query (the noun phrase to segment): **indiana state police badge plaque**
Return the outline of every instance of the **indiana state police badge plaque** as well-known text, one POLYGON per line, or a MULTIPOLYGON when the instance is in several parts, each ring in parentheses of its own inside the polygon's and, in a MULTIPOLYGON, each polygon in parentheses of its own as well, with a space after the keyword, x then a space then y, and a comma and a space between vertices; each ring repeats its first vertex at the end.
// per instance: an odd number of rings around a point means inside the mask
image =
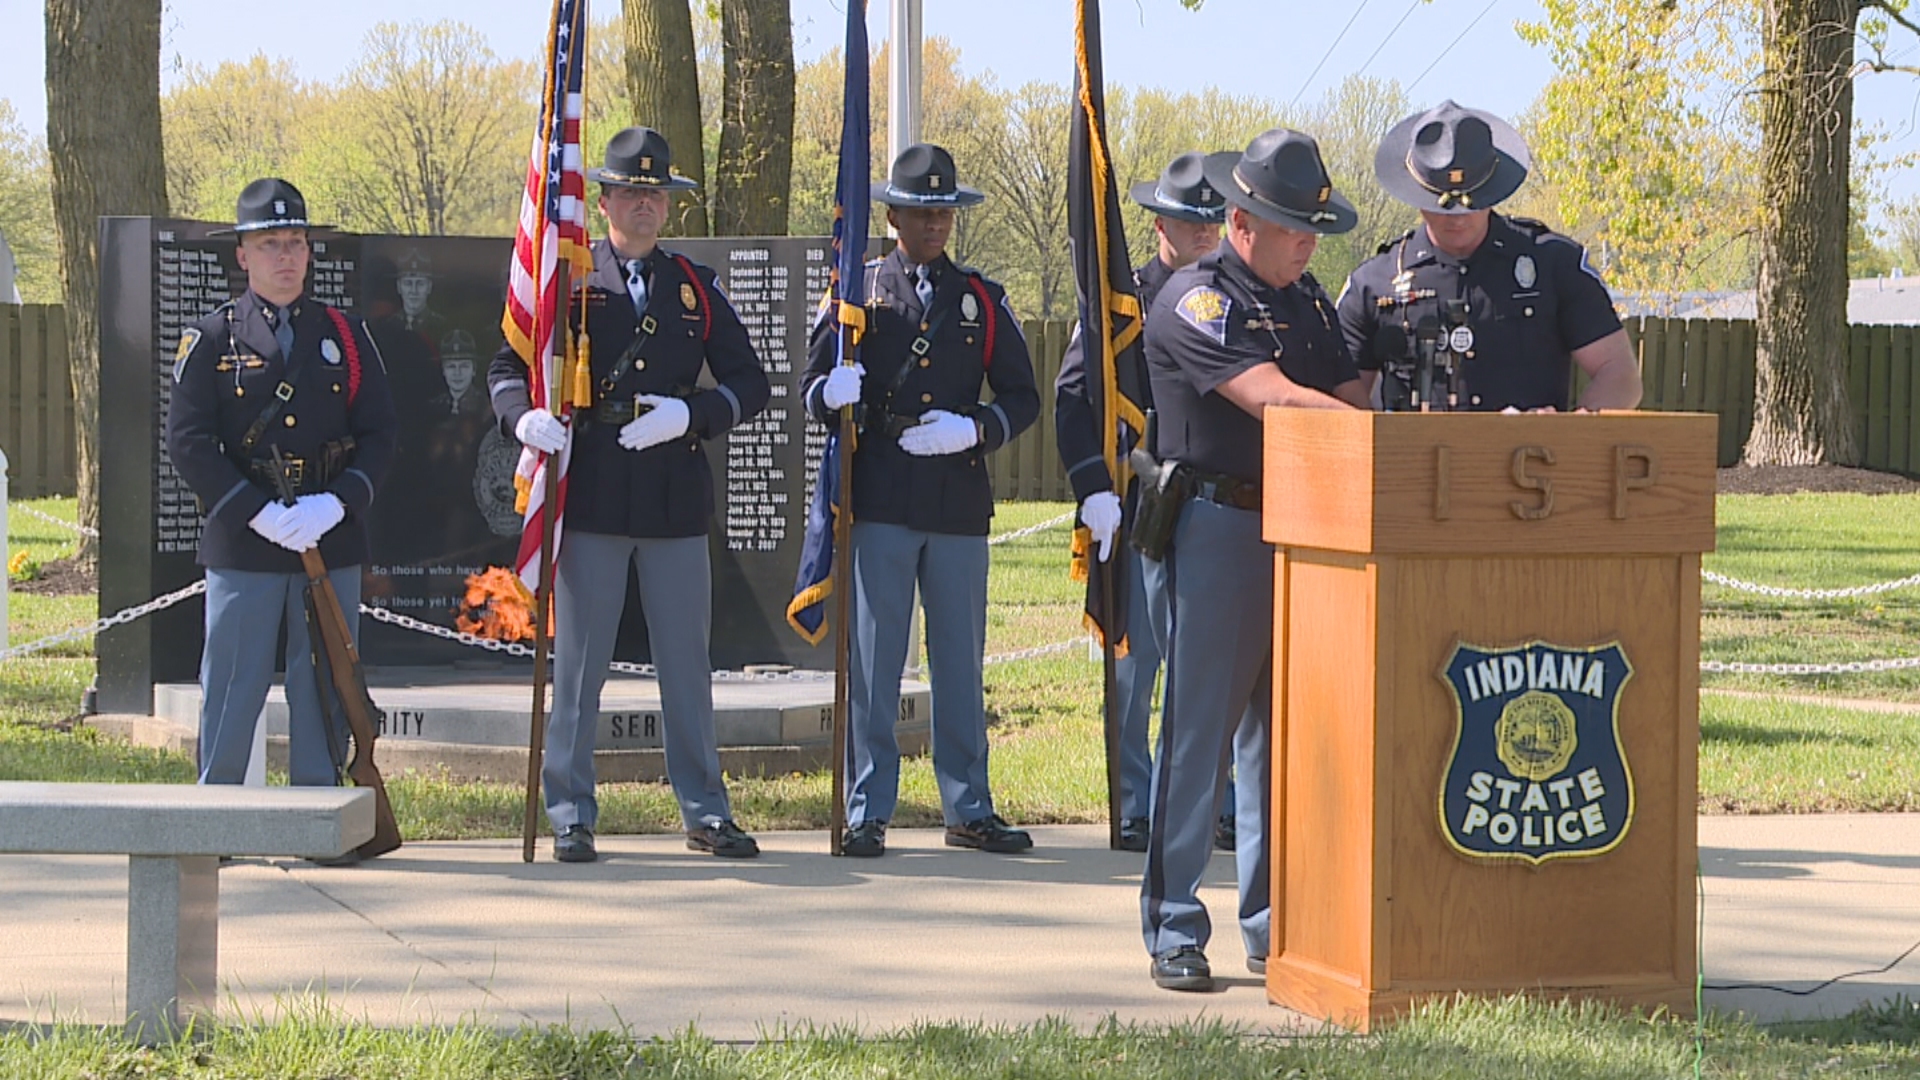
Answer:
POLYGON ((1508 648, 1487 648, 1460 642, 1440 674, 1456 701, 1457 734, 1441 787, 1439 810, 1443 835, 1457 852, 1474 859, 1520 859, 1536 865, 1550 859, 1601 855, 1619 845, 1631 825, 1635 803, 1631 773, 1618 737, 1618 695, 1633 671, 1618 640, 1597 647, 1568 647, 1537 641, 1508 648))

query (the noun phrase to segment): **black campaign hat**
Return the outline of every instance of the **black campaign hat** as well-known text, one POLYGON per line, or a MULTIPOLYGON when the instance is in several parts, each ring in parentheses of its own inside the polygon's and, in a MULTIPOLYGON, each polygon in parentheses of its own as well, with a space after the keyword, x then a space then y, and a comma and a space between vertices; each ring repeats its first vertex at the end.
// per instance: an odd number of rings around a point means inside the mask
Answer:
POLYGON ((602 167, 588 171, 588 179, 607 185, 672 190, 692 189, 699 186, 695 181, 672 171, 670 150, 666 138, 649 127, 629 127, 616 134, 608 143, 602 167))
POLYGON ((1208 155, 1204 161, 1204 177, 1233 204, 1263 219, 1297 231, 1330 234, 1346 233, 1357 225, 1357 213, 1349 201, 1334 192, 1316 141, 1306 134, 1277 127, 1256 136, 1243 153, 1223 152, 1208 155))
POLYGON ((957 182, 957 170, 950 152, 936 145, 922 143, 909 146, 894 160, 887 182, 874 182, 872 199, 895 207, 967 207, 984 201, 984 193, 957 182))
POLYGON ((1197 224, 1218 224, 1225 219, 1227 204, 1225 198, 1204 176, 1204 154, 1189 151, 1180 155, 1167 165, 1156 182, 1143 182, 1132 185, 1130 193, 1134 201, 1157 215, 1197 224))
POLYGON ((271 177, 256 180, 247 185, 236 199, 235 226, 211 231, 213 235, 239 234, 276 229, 295 228, 306 230, 330 228, 309 222, 305 201, 300 191, 287 181, 271 177))
POLYGON ((1435 108, 1400 121, 1386 134, 1376 152, 1375 171, 1381 185, 1393 197, 1420 210, 1444 214, 1462 214, 1489 209, 1514 194, 1529 173, 1530 156, 1522 138, 1512 126, 1489 112, 1465 108, 1448 99, 1435 108))

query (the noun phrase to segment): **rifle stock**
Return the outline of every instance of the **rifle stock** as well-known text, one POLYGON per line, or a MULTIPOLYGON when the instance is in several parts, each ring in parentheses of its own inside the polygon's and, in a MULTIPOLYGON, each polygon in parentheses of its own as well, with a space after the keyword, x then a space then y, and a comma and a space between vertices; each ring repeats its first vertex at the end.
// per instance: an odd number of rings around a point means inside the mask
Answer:
MULTIPOLYGON (((328 570, 316 545, 300 553, 321 642, 334 688, 346 715, 353 746, 345 772, 355 786, 373 789, 376 800, 375 835, 355 850, 362 858, 371 858, 393 851, 403 844, 383 778, 373 758, 380 723, 384 723, 384 714, 373 701, 366 685, 364 673, 341 605, 328 577, 328 570)), ((291 506, 295 499, 277 446, 274 450, 277 484, 282 501, 291 506)))

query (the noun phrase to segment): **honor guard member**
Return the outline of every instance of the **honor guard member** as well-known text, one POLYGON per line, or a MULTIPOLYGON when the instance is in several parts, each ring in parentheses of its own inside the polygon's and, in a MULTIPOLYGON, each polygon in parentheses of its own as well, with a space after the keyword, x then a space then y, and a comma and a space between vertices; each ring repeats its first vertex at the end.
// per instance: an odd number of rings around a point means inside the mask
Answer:
MULTIPOLYGON (((671 170, 668 142, 653 129, 638 126, 618 132, 608 144, 604 166, 588 173, 601 187, 598 205, 607 222, 607 239, 593 243, 593 272, 576 286, 569 308, 576 320, 583 299, 591 348, 593 404, 575 411, 564 531, 555 581, 554 704, 546 733, 543 783, 546 811, 555 833, 554 858, 566 862, 593 861, 597 809, 593 755, 600 718, 600 700, 624 607, 627 567, 634 566, 659 683, 667 773, 679 802, 689 849, 737 859, 758 855, 757 843, 734 823, 716 747, 710 665, 711 587, 708 532, 715 505, 711 471, 702 445, 760 413, 770 397, 769 383, 740 320, 709 269, 657 245, 673 192, 697 186, 671 170), (711 375, 711 388, 699 386, 703 369, 711 375)), ((489 371, 490 396, 503 430, 542 452, 558 453, 568 435, 550 410, 530 408, 527 367, 508 345, 498 352, 489 371)))
POLYGON ((1343 332, 1370 391, 1385 370, 1382 400, 1389 409, 1417 408, 1416 365, 1440 351, 1457 364, 1463 388, 1453 402, 1432 391, 1437 407, 1488 411, 1568 409, 1572 360, 1590 379, 1577 405, 1583 409, 1634 408, 1643 392, 1637 365, 1604 283, 1588 264, 1583 246, 1531 219, 1506 217, 1492 210, 1516 191, 1528 173, 1529 154, 1517 131, 1497 116, 1448 102, 1400 121, 1384 137, 1375 155, 1375 173, 1387 193, 1420 211, 1423 224, 1386 245, 1352 272, 1338 304, 1343 332))
POLYGON ((987 535, 994 504, 984 456, 1010 441, 1038 417, 1039 399, 1025 338, 1001 286, 951 261, 945 252, 957 209, 982 202, 982 193, 957 183, 954 161, 943 148, 919 143, 900 153, 887 180, 873 186, 900 241, 890 256, 866 265, 868 306, 861 368, 837 365, 831 319, 815 324, 801 393, 811 414, 824 423, 838 423, 837 409, 855 403, 861 426, 852 464, 852 633, 850 655, 850 753, 853 772, 842 851, 857 858, 881 856, 898 795, 899 751, 894 732, 916 582, 924 605, 932 704, 932 754, 949 845, 998 852, 1021 852, 1033 846, 1029 834, 1012 828, 996 813, 989 786, 982 675, 988 559, 987 535), (992 389, 992 401, 981 401, 983 385, 992 389))
POLYGON ((274 672, 281 629, 286 633, 285 688, 289 714, 290 783, 302 786, 335 786, 346 751, 345 728, 330 728, 327 715, 345 716, 330 685, 322 690, 313 664, 304 597, 307 581, 299 554, 317 543, 348 624, 357 641, 362 564, 368 556, 367 514, 392 459, 398 427, 381 355, 360 319, 319 302, 305 291, 311 256, 307 210, 301 193, 285 180, 266 178, 247 185, 236 202, 237 263, 247 277, 247 291, 183 331, 175 363, 165 436, 172 465, 196 495, 205 517, 197 559, 206 576, 205 633, 200 678, 199 782, 206 784, 243 783, 258 722, 274 672), (272 453, 281 452, 297 499, 291 508, 280 503, 272 453))
POLYGON ((1270 405, 1322 408, 1364 407, 1365 394, 1342 340, 1331 300, 1305 269, 1321 234, 1348 232, 1357 222, 1352 206, 1333 191, 1314 139, 1290 130, 1272 129, 1255 138, 1244 152, 1208 155, 1203 176, 1230 202, 1225 245, 1167 280, 1146 323, 1146 356, 1158 415, 1156 457, 1176 463, 1191 497, 1180 510, 1163 566, 1170 609, 1166 689, 1142 894, 1143 933, 1156 985, 1181 991, 1210 989, 1208 914, 1197 893, 1209 856, 1222 797, 1221 775, 1231 754, 1236 770, 1239 922, 1250 968, 1263 972, 1269 944, 1270 883, 1266 829, 1269 805, 1273 557, 1261 534, 1263 410, 1270 405))
MULTIPOLYGON (((1127 654, 1116 661, 1115 686, 1120 723, 1121 849, 1140 852, 1146 851, 1150 764, 1146 733, 1162 656, 1166 611, 1159 563, 1130 548, 1120 553, 1127 570, 1127 654)), ((1131 197, 1152 213, 1158 254, 1135 270, 1135 284, 1142 312, 1147 312, 1170 275, 1218 247, 1227 202, 1202 176, 1203 153, 1187 152, 1172 160, 1157 180, 1133 185, 1131 197)), ((1131 521, 1138 493, 1129 490, 1124 505, 1106 466, 1100 425, 1088 396, 1084 340, 1077 324, 1055 383, 1055 425, 1059 452, 1080 507, 1080 519, 1098 546, 1094 555, 1105 562, 1123 517, 1131 521)))

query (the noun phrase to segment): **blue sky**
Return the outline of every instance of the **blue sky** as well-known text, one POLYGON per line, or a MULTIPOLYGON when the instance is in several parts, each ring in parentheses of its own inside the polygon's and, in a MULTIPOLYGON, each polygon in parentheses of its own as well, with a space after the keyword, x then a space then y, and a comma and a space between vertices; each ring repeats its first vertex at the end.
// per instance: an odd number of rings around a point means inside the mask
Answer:
MULTIPOLYGON (((1106 75, 1110 83, 1196 89, 1206 85, 1277 100, 1312 99, 1350 73, 1399 78, 1416 101, 1435 102, 1444 97, 1511 116, 1527 106, 1554 72, 1545 54, 1519 40, 1513 25, 1539 16, 1537 0, 1349 0, 1355 7, 1295 0, 1208 0, 1199 13, 1185 11, 1175 0, 1106 0, 1103 9, 1106 75)), ((536 0, 332 0, 283 19, 236 0, 166 0, 164 61, 211 65, 261 52, 292 59, 303 77, 326 80, 339 75, 357 57, 364 32, 382 19, 461 19, 481 31, 500 55, 533 57, 544 29, 549 4, 536 0)), ((969 71, 991 70, 1004 86, 1037 80, 1065 82, 1071 75, 1072 0, 924 0, 924 33, 954 40, 969 71)), ((1889 152, 1920 151, 1920 79, 1876 74, 1856 83, 1858 114, 1883 122, 1894 139, 1889 152)), ((0 69, 0 96, 9 99, 31 132, 44 129, 44 79, 39 48, 24 48, 0 69)), ((835 47, 844 34, 845 0, 793 0, 797 55, 804 61, 835 47)), ((0 40, 44 41, 43 6, 38 0, 0 0, 0 40)), ((870 0, 870 32, 876 44, 888 34, 887 0, 870 0)), ((1920 192, 1920 170, 1910 170, 1889 185, 1896 198, 1920 192)), ((615 10, 615 0, 600 0, 600 14, 615 10)))

